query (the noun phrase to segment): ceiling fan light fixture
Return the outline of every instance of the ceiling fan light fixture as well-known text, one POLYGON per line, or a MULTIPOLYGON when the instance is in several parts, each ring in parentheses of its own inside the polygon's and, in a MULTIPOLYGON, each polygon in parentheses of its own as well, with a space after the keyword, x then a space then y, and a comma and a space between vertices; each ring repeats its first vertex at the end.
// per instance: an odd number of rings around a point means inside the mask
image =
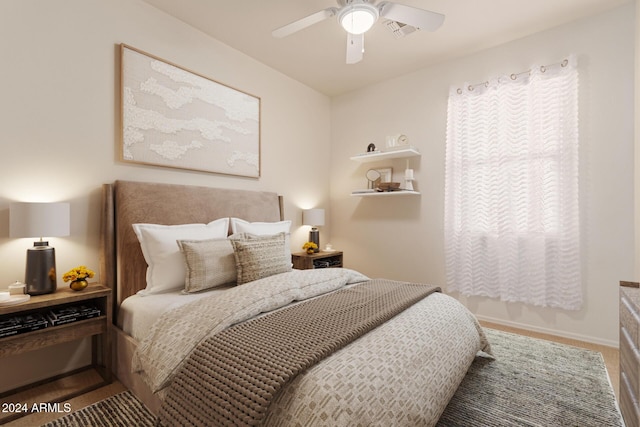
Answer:
POLYGON ((362 2, 349 5, 345 7, 339 12, 338 19, 342 27, 349 33, 356 35, 364 33, 370 29, 377 20, 379 16, 379 12, 377 8, 367 3, 362 2))

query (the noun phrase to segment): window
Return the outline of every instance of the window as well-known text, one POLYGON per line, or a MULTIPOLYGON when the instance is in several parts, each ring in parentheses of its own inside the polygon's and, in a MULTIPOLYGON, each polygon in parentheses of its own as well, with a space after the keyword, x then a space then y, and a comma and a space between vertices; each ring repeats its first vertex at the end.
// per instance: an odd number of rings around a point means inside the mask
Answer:
POLYGON ((530 72, 498 78, 485 84, 450 90, 448 110, 445 193, 445 244, 448 288, 469 295, 479 295, 543 306, 579 309, 582 302, 580 275, 580 237, 578 189, 578 77, 574 57, 560 64, 533 68, 530 72))

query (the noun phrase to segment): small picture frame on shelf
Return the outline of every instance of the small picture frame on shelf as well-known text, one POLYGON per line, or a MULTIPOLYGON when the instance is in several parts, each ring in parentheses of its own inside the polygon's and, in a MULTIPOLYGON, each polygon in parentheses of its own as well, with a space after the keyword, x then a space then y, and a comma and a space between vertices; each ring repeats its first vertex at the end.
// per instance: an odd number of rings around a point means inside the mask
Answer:
POLYGON ((390 182, 393 175, 393 171, 391 167, 385 168, 372 168, 367 171, 366 176, 368 184, 367 189, 376 189, 381 182, 390 182))
POLYGON ((387 167, 383 168, 376 168, 380 175, 380 182, 391 182, 393 178, 393 171, 392 167, 387 167))

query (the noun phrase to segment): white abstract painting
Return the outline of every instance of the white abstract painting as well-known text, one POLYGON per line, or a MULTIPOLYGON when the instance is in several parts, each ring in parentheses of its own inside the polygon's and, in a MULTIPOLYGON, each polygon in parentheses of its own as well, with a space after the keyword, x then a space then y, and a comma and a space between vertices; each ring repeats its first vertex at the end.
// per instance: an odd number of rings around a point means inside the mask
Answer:
POLYGON ((121 44, 122 130, 121 160, 139 163, 249 177, 260 177, 260 98, 232 88, 186 70, 126 45, 121 44))

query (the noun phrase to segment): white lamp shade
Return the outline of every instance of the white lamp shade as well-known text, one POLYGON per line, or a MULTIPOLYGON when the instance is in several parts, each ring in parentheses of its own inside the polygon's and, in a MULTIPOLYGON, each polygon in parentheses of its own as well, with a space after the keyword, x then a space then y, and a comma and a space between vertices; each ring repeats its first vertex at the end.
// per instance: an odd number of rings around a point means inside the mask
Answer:
POLYGON ((324 209, 310 209, 306 210, 303 210, 303 225, 319 226, 323 226, 325 223, 325 213, 324 209))
POLYGON ((70 233, 70 207, 69 203, 10 203, 10 237, 16 238, 33 237, 57 237, 68 236, 70 233))

